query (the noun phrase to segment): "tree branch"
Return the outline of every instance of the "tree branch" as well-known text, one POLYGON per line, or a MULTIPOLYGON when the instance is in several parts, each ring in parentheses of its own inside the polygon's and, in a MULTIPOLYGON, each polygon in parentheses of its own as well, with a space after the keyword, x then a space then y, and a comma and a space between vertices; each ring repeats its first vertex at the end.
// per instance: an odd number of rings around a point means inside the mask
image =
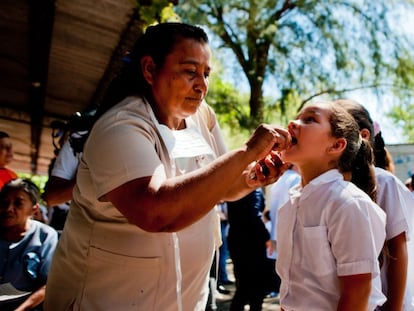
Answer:
POLYGON ((373 85, 358 86, 358 87, 339 89, 337 90, 332 88, 326 89, 314 94, 307 98, 303 100, 298 108, 298 111, 300 111, 306 103, 310 101, 316 97, 326 94, 338 94, 346 92, 350 92, 363 89, 372 89, 384 87, 400 87, 392 84, 371 84, 373 85))

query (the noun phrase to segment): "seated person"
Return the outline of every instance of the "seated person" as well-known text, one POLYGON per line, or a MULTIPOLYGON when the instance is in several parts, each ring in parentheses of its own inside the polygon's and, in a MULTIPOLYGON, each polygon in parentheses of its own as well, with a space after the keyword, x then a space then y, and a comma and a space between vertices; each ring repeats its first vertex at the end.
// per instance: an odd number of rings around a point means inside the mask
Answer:
POLYGON ((40 207, 39 202, 40 193, 38 187, 29 180, 15 179, 5 184, 0 193, 0 285, 9 284, 19 291, 28 292, 25 296, 5 302, 0 302, 0 309, 4 311, 9 310, 42 310, 41 306, 45 296, 46 282, 50 265, 58 239, 57 232, 49 226, 31 218, 40 207))

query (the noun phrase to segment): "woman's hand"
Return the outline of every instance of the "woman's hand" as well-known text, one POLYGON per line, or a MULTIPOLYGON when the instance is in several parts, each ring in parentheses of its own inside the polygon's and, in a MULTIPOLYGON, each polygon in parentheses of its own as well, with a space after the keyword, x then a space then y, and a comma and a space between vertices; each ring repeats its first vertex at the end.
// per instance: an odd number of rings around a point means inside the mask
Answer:
POLYGON ((255 154, 255 159, 258 161, 265 158, 269 154, 271 150, 280 151, 286 149, 291 143, 291 137, 287 129, 280 127, 270 125, 266 124, 259 125, 246 144, 247 150, 255 154))
POLYGON ((267 185, 273 183, 278 180, 283 173, 289 168, 289 164, 283 162, 280 157, 277 151, 272 150, 265 158, 251 165, 248 172, 247 177, 246 183, 251 187, 258 187, 267 185))
POLYGON ((291 137, 289 133, 286 129, 279 127, 263 124, 256 129, 256 130, 246 144, 249 149, 257 152, 256 157, 257 161, 248 167, 248 172, 246 182, 249 187, 258 187, 267 185, 275 182, 288 167, 281 159, 278 152, 287 148, 291 143, 291 137))

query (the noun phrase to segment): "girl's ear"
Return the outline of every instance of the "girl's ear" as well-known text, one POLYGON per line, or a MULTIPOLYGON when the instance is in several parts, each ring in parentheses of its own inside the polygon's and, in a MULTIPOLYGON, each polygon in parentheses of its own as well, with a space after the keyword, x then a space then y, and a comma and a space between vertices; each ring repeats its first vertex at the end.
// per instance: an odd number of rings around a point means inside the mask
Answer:
POLYGON ((148 84, 151 85, 153 84, 156 65, 153 60, 151 56, 144 56, 141 60, 141 69, 143 73, 143 75, 148 84))
POLYGON ((361 135, 362 138, 368 140, 366 141, 370 141, 370 138, 371 134, 369 130, 365 128, 360 131, 361 135))
POLYGON ((329 153, 334 154, 338 154, 342 153, 345 149, 347 145, 347 142, 345 138, 337 138, 333 144, 329 149, 329 153))

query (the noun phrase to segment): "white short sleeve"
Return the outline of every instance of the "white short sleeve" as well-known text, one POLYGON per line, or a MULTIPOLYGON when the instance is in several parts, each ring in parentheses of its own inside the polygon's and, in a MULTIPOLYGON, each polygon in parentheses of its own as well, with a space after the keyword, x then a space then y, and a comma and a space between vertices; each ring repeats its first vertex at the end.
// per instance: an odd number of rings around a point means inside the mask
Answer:
POLYGON ((79 159, 81 155, 75 156, 74 152, 70 144, 69 138, 67 139, 60 150, 53 167, 50 175, 58 177, 68 180, 72 180, 76 176, 76 172, 79 164, 79 159))
POLYGON ((98 198, 119 186, 134 179, 146 176, 151 176, 159 174, 165 175, 164 168, 160 158, 160 151, 157 152, 154 139, 142 125, 142 120, 137 117, 128 107, 123 106, 123 111, 118 111, 114 109, 95 124, 84 149, 84 159, 88 166, 96 190, 96 194, 98 198))

